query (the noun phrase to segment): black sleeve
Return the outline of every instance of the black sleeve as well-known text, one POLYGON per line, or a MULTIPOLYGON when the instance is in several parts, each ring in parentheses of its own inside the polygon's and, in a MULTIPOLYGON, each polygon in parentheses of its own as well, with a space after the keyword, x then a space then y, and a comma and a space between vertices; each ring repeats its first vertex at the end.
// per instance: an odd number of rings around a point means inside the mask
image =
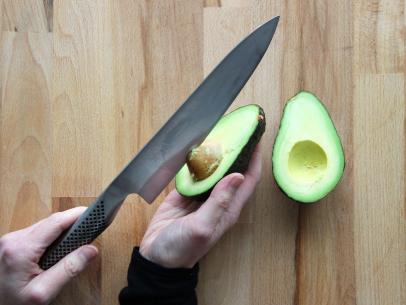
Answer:
POLYGON ((142 257, 137 246, 133 251, 132 257, 128 271, 128 286, 123 289, 119 296, 120 305, 197 305, 197 299, 195 291, 198 278, 198 263, 191 269, 180 268, 176 269, 168 269, 155 264, 142 257))

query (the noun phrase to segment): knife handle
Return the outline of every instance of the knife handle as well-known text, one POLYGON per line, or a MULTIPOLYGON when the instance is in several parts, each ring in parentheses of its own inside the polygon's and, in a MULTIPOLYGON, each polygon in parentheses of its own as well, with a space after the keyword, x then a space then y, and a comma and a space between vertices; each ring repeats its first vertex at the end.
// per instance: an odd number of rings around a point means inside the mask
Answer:
POLYGON ((69 253, 86 244, 90 243, 108 227, 114 218, 124 199, 120 199, 106 204, 105 197, 102 195, 91 205, 87 209, 77 220, 71 227, 61 234, 62 235, 49 246, 39 261, 39 265, 43 270, 47 270, 58 262, 69 253))

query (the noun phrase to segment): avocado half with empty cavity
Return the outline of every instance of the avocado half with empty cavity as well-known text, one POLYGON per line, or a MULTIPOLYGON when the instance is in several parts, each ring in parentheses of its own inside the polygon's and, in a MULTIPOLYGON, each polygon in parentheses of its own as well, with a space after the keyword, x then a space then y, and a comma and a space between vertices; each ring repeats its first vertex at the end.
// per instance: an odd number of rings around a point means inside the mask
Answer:
POLYGON ((265 115, 263 109, 259 106, 255 104, 250 104, 239 108, 226 115, 221 118, 200 146, 196 147, 188 154, 186 163, 177 174, 175 180, 177 190, 181 195, 199 200, 204 200, 209 196, 211 191, 217 183, 225 176, 234 172, 244 173, 247 169, 252 154, 256 146, 265 130, 265 115))
POLYGON ((318 201, 334 189, 342 177, 345 165, 344 153, 341 141, 331 118, 326 108, 316 96, 309 92, 302 91, 288 101, 285 107, 277 136, 274 145, 272 158, 273 174, 278 185, 287 196, 299 202, 309 203, 318 201))

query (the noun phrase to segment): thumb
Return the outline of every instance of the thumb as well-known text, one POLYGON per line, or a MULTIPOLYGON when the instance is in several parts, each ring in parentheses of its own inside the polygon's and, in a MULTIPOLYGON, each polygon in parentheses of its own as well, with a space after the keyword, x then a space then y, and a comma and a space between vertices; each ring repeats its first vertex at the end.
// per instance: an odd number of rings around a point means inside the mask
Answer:
POLYGON ((56 297, 64 285, 68 283, 73 278, 83 271, 98 254, 98 249, 92 245, 85 245, 69 254, 51 268, 41 273, 31 281, 29 286, 37 292, 42 292, 47 300, 51 300, 56 297))
POLYGON ((237 191, 239 187, 244 180, 244 176, 238 173, 234 173, 229 175, 224 178, 216 185, 207 201, 199 208, 195 215, 198 219, 201 224, 207 227, 211 227, 217 225, 220 220, 226 212, 228 212, 237 191))

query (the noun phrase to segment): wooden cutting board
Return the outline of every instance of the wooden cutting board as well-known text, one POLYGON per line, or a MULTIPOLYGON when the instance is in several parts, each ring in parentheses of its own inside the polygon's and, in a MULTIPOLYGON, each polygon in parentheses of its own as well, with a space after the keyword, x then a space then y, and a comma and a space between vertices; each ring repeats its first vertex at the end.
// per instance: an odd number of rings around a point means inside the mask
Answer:
MULTIPOLYGON (((201 305, 275 304, 406 305, 405 98, 405 0, 302 0, 298 1, 218 0, 195 1, 63 0, 3 0, 0 6, 0 235, 27 226, 54 212, 90 203, 164 122, 222 57, 243 37, 257 26, 275 15, 281 15, 280 24, 271 46, 257 70, 232 107, 253 102, 262 105, 267 115, 268 124, 263 143, 263 176, 255 194, 243 212, 238 223, 202 261, 198 292, 201 305), (347 162, 345 174, 337 189, 319 204, 299 205, 286 198, 277 188, 271 172, 272 147, 285 101, 302 89, 313 91, 326 103, 343 141, 347 162)), ((151 217, 164 196, 174 187, 172 183, 150 207, 135 195, 128 198, 112 226, 96 242, 101 250, 100 258, 86 271, 65 288, 54 304, 116 304, 119 291, 126 283, 126 272, 133 246, 139 243, 151 217)))

